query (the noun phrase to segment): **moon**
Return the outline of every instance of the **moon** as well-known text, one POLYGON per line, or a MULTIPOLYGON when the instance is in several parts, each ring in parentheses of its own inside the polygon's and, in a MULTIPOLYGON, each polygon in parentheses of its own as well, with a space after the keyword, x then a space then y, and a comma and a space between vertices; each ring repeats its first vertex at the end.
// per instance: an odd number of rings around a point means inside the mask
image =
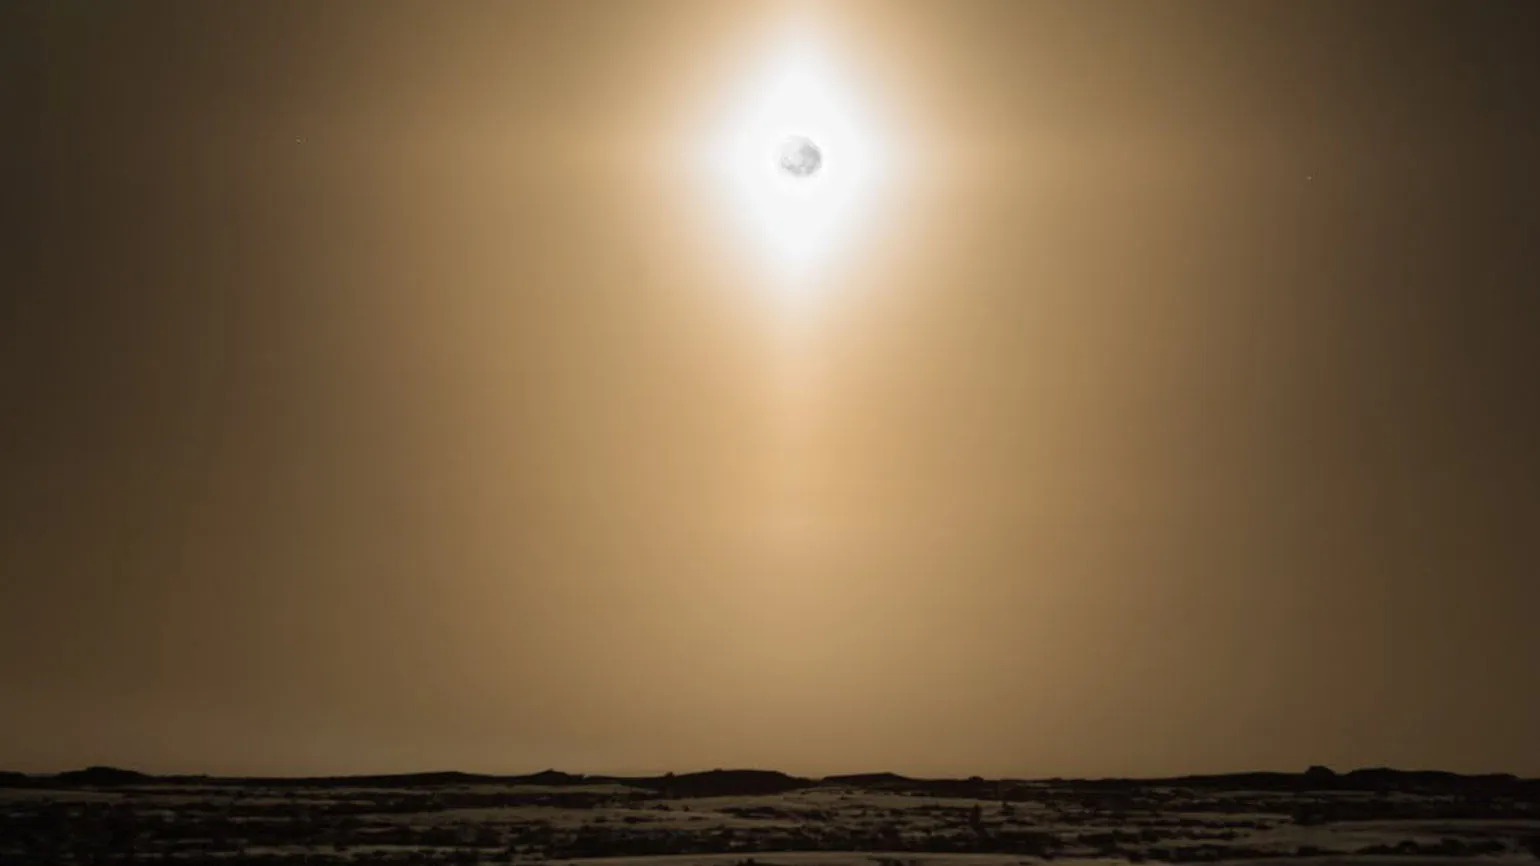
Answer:
POLYGON ((745 69, 740 83, 724 92, 721 103, 725 110, 709 114, 717 125, 699 135, 701 174, 727 215, 738 221, 746 251, 758 258, 753 271, 775 299, 810 299, 831 285, 828 281, 859 236, 872 229, 871 220, 880 213, 876 205, 890 172, 887 137, 825 38, 796 24, 766 45, 765 52, 745 69))
POLYGON ((782 171, 796 178, 808 178, 820 171, 823 161, 822 150, 809 137, 798 135, 791 135, 784 140, 780 149, 778 164, 782 171))

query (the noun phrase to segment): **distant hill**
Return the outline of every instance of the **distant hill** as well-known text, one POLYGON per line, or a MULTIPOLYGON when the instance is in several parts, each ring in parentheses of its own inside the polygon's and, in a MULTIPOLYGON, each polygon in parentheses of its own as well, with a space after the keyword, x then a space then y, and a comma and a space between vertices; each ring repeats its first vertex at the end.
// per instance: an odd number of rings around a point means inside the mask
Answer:
POLYGON ((640 779, 615 779, 615 781, 655 790, 670 796, 687 797, 714 796, 737 796, 771 794, 811 787, 817 784, 814 780, 792 776, 776 771, 744 769, 718 770, 640 779))
MULTIPOLYGON (((547 769, 534 774, 516 775, 477 774, 460 771, 435 771, 414 773, 349 776, 293 777, 199 778, 210 784, 234 784, 321 787, 444 787, 474 785, 529 785, 562 786, 593 784, 598 780, 547 769)), ((181 780, 187 777, 175 777, 181 780)))
POLYGON ((913 779, 902 775, 889 772, 840 775, 822 777, 822 782, 830 784, 846 785, 858 787, 871 787, 913 783, 913 779))
POLYGON ((53 781, 69 785, 92 786, 115 786, 139 784, 153 781, 154 777, 139 772, 106 766, 93 766, 85 769, 61 773, 53 777, 53 781))
POLYGON ((583 775, 574 775, 552 769, 548 769, 528 776, 517 777, 519 784, 532 784, 558 786, 563 786, 583 784, 591 784, 595 781, 583 775))
POLYGON ((427 788, 479 785, 525 785, 557 788, 602 785, 624 785, 668 797, 748 796, 773 794, 825 785, 835 785, 939 796, 1019 799, 1042 787, 1083 792, 1093 796, 1118 796, 1120 792, 1156 787, 1217 790, 1293 791, 1336 790, 1376 792, 1398 791, 1474 795, 1540 794, 1540 780, 1526 780, 1510 774, 1462 775, 1445 771, 1363 768, 1340 774, 1320 765, 1301 773, 1257 772, 1154 778, 1044 779, 922 779, 886 772, 835 775, 817 779, 793 776, 775 770, 727 769, 643 777, 572 774, 553 769, 520 775, 495 775, 450 771, 373 775, 283 778, 259 777, 157 776, 115 767, 95 766, 49 776, 0 771, 0 787, 103 787, 164 784, 427 788))

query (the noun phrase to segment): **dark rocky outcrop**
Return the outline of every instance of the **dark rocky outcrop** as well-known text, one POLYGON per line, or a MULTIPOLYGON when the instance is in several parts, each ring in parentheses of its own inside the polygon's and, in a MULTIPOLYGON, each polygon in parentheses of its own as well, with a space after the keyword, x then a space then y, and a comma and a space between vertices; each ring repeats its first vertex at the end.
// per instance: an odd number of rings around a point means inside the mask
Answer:
POLYGON ((103 766, 93 766, 82 770, 70 771, 57 774, 52 781, 69 785, 94 786, 116 786, 140 784, 151 781, 154 777, 138 772, 119 768, 103 766))
POLYGON ((858 787, 881 787, 898 785, 911 784, 916 781, 908 777, 890 772, 871 773, 825 776, 821 781, 828 784, 858 787))
POLYGON ((744 769, 718 770, 643 779, 617 780, 640 787, 649 788, 676 797, 733 796, 772 794, 812 787, 818 783, 810 779, 795 777, 776 771, 744 769))

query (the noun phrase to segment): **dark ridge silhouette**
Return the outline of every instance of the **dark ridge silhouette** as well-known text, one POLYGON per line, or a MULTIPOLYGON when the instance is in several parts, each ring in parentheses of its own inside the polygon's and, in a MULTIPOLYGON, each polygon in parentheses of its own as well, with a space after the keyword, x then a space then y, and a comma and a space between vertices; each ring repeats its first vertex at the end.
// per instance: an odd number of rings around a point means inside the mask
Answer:
POLYGON ((595 784, 604 784, 609 782, 609 778, 590 777, 582 775, 573 775, 553 769, 549 769, 520 778, 518 784, 532 784, 554 786, 561 786, 595 784))
POLYGON ((829 784, 847 785, 862 787, 913 784, 915 779, 890 772, 837 775, 823 777, 822 782, 829 784))
POLYGON ((816 786, 817 782, 808 778, 793 777, 778 771, 744 769, 718 770, 632 780, 616 779, 615 781, 660 791, 669 796, 682 797, 735 796, 778 793, 816 786))
POLYGON ((71 785, 94 786, 115 786, 139 784, 152 781, 154 777, 134 771, 104 766, 93 766, 85 769, 61 773, 54 777, 55 781, 71 785))
POLYGON ((1540 779, 1522 779, 1511 774, 1463 775, 1445 771, 1363 768, 1341 774, 1318 764, 1301 773, 1257 772, 1153 778, 1043 779, 918 779, 890 772, 844 774, 812 779, 769 770, 731 769, 643 777, 572 774, 552 769, 521 775, 476 774, 459 771, 320 777, 212 777, 204 775, 152 775, 116 767, 95 766, 49 776, 0 771, 0 787, 94 787, 166 785, 309 787, 447 788, 476 785, 529 785, 555 788, 611 784, 623 785, 666 797, 744 796, 781 793, 827 784, 937 796, 1008 800, 1028 800, 1049 791, 1084 793, 1114 806, 1126 795, 1153 788, 1302 792, 1331 790, 1381 793, 1394 791, 1480 797, 1540 797, 1540 779))
POLYGON ((381 788, 442 787, 477 785, 537 785, 553 787, 624 782, 618 778, 574 775, 552 770, 547 770, 532 774, 512 775, 481 774, 458 771, 436 771, 413 773, 342 776, 268 777, 259 776, 223 777, 177 775, 143 777, 148 782, 226 786, 312 787, 320 788, 339 787, 381 788))
POLYGON ((360 777, 337 777, 317 780, 328 784, 374 786, 428 787, 493 783, 500 781, 499 777, 455 771, 437 771, 420 773, 383 775, 360 777))
POLYGON ((163 781, 181 784, 197 784, 227 786, 313 787, 320 788, 343 787, 437 787, 478 784, 511 784, 511 777, 474 774, 457 771, 434 771, 419 773, 352 776, 293 777, 227 777, 179 776, 161 777, 163 781))
POLYGON ((1319 788, 1333 788, 1337 786, 1339 779, 1338 775, 1328 767, 1320 765, 1312 765, 1305 773, 1306 780, 1319 788))
POLYGON ((1052 780, 1058 786, 1091 791, 1123 790, 1153 787, 1176 787, 1194 789, 1245 789, 1263 791, 1300 791, 1328 789, 1371 792, 1424 790, 1457 793, 1497 793, 1532 789, 1540 780, 1524 780, 1510 774, 1463 775, 1442 771, 1408 771, 1385 768, 1367 768, 1340 774, 1318 765, 1303 773, 1260 772, 1137 779, 1114 778, 1073 780, 1052 780))

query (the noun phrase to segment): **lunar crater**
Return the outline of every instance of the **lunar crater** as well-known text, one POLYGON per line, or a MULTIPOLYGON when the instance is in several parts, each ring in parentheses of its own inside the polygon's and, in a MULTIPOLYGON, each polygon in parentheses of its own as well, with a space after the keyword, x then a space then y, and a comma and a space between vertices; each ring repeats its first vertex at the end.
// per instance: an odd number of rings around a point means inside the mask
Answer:
POLYGON ((794 178, 809 178, 816 174, 823 165, 823 153, 817 144, 805 136, 793 135, 785 139, 781 147, 778 159, 779 169, 794 178))

